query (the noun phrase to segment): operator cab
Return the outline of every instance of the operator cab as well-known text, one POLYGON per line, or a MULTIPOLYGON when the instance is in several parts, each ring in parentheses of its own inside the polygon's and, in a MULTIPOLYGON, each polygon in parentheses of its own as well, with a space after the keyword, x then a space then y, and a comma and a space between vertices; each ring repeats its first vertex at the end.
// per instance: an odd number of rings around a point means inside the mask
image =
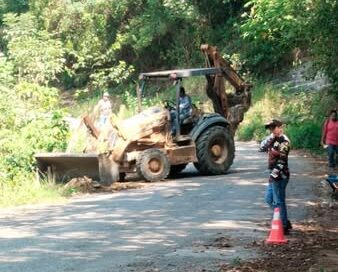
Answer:
MULTIPOLYGON (((188 94, 185 94, 185 91, 182 85, 182 80, 187 77, 194 76, 200 76, 210 74, 220 73, 220 68, 200 68, 198 69, 188 69, 174 70, 155 72, 148 73, 144 73, 140 74, 139 78, 141 83, 138 92, 138 97, 140 100, 144 93, 146 85, 146 82, 154 80, 161 80, 171 81, 175 87, 175 102, 170 100, 165 101, 165 108, 169 110, 170 114, 170 122, 172 129, 172 134, 174 137, 174 141, 179 141, 179 139, 187 138, 190 133, 198 121, 200 116, 200 112, 196 106, 191 101, 191 99, 188 94), (179 104, 182 99, 182 88, 184 91, 184 95, 190 98, 190 113, 186 114, 183 107, 179 104), (188 136, 186 137, 180 137, 182 136, 188 136)), ((140 101, 138 105, 141 105, 140 101)))

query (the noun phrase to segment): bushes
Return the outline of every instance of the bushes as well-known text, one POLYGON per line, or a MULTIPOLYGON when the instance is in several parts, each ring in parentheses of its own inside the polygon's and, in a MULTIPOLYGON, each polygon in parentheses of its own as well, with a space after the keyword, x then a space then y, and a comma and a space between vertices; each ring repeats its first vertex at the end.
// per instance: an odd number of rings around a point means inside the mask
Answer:
POLYGON ((253 96, 253 105, 245 115, 244 121, 241 124, 237 132, 238 139, 243 140, 255 140, 259 141, 266 133, 263 124, 269 119, 280 116, 285 102, 283 99, 281 92, 276 89, 271 85, 259 83, 257 83, 255 88, 252 90, 253 96))
POLYGON ((338 77, 338 68, 336 58, 336 54, 338 47, 338 36, 337 23, 338 6, 336 0, 302 0, 298 1, 282 0, 250 0, 245 5, 248 9, 243 15, 244 19, 239 25, 239 29, 243 40, 240 44, 241 50, 241 54, 246 64, 253 73, 267 76, 274 72, 282 71, 286 66, 301 62, 304 57, 310 57, 313 61, 314 75, 318 72, 324 72, 333 84, 337 85, 338 77))
POLYGON ((19 78, 23 78, 28 81, 45 84, 54 79, 55 79, 57 74, 63 72, 65 59, 63 58, 64 50, 60 41, 54 38, 50 33, 45 30, 38 30, 36 19, 30 13, 26 13, 19 16, 9 13, 4 17, 5 23, 4 36, 7 43, 8 54, 18 74, 19 78))
POLYGON ((306 120, 300 123, 294 123, 288 124, 288 125, 285 132, 291 140, 292 146, 295 148, 309 149, 313 150, 318 148, 320 144, 321 130, 321 125, 318 121, 312 120, 306 120))
POLYGON ((3 159, 0 162, 0 190, 1 200, 0 205, 31 202, 32 199, 37 199, 44 195, 48 196, 58 194, 49 187, 35 182, 34 165, 35 165, 34 154, 40 151, 60 151, 65 149, 68 135, 68 129, 63 119, 64 112, 58 108, 58 93, 56 89, 44 87, 35 84, 27 83, 21 83, 10 89, 0 85, 0 154, 3 159))
POLYGON ((252 0, 246 4, 250 9, 250 13, 245 15, 246 19, 241 26, 241 30, 243 38, 246 44, 251 44, 246 49, 247 64, 251 67, 254 72, 266 72, 277 66, 281 66, 280 64, 283 59, 290 54, 292 49, 301 46, 301 42, 300 37, 302 37, 304 26, 306 23, 304 12, 306 4, 305 1, 273 0, 252 0))
POLYGON ((252 90, 254 95, 257 88, 257 93, 262 94, 262 89, 265 89, 264 95, 254 96, 254 104, 246 114, 243 122, 240 126, 237 134, 238 140, 252 140, 261 141, 267 133, 264 128, 263 123, 274 117, 282 119, 286 123, 284 131, 290 138, 293 148, 302 148, 314 150, 318 149, 320 141, 322 123, 328 111, 335 106, 335 98, 329 95, 329 91, 316 92, 304 91, 293 93, 276 89, 276 88, 270 85, 257 84, 259 86, 252 90))
POLYGON ((237 135, 240 140, 247 141, 254 139, 259 140, 257 139, 262 139, 263 136, 265 132, 265 130, 262 125, 264 122, 262 116, 258 113, 256 116, 244 125, 240 127, 239 132, 238 130, 237 135))

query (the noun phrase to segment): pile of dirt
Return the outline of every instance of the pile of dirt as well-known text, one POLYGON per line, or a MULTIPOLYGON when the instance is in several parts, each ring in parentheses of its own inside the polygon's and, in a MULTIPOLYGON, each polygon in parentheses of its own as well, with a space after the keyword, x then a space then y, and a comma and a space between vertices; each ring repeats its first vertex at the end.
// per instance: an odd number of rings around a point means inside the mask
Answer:
POLYGON ((145 184, 141 182, 116 182, 109 186, 105 186, 94 180, 85 176, 83 177, 79 177, 71 179, 68 183, 66 183, 64 187, 67 188, 71 188, 75 190, 76 192, 81 193, 90 193, 111 192, 115 192, 123 190, 141 188, 145 186, 145 184))

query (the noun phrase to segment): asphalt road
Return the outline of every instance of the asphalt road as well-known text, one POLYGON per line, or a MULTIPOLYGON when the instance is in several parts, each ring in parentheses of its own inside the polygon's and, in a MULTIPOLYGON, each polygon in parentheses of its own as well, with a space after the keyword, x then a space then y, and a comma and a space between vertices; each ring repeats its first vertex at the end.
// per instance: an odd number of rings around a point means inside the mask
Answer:
MULTIPOLYGON (((86 195, 72 199, 69 203, 61 205, 28 206, 12 209, 0 210, 0 272, 42 271, 46 272, 77 271, 150 271, 218 271, 220 264, 238 261, 244 259, 257 257, 257 253, 249 245, 254 241, 261 242, 267 237, 269 228, 266 224, 270 219, 272 213, 263 202, 264 192, 267 181, 266 154, 257 152, 257 144, 252 143, 236 143, 236 159, 228 175, 219 176, 199 177, 192 166, 183 172, 180 178, 151 184, 143 188, 109 194, 86 195)), ((307 220, 307 212, 311 207, 314 196, 313 189, 319 177, 312 176, 312 165, 305 159, 291 153, 290 162, 292 177, 288 187, 288 197, 289 217, 297 228, 297 222, 307 220)))

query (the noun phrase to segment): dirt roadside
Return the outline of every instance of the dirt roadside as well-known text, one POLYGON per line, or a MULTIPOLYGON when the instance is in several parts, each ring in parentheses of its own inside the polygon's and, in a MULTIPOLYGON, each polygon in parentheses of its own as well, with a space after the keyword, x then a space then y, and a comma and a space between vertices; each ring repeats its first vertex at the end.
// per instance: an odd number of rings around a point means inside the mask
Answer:
POLYGON ((318 156, 313 156, 301 151, 295 151, 301 156, 310 163, 316 166, 312 174, 319 177, 321 181, 315 189, 317 198, 309 217, 312 220, 295 225, 290 236, 287 236, 288 242, 286 245, 266 245, 263 241, 259 243, 255 242, 249 246, 258 250, 263 257, 261 258, 242 262, 240 261, 235 264, 230 264, 222 265, 220 271, 225 272, 268 272, 272 271, 277 272, 309 271, 310 272, 338 272, 338 193, 332 194, 332 190, 326 181, 326 162, 325 158, 318 156))

